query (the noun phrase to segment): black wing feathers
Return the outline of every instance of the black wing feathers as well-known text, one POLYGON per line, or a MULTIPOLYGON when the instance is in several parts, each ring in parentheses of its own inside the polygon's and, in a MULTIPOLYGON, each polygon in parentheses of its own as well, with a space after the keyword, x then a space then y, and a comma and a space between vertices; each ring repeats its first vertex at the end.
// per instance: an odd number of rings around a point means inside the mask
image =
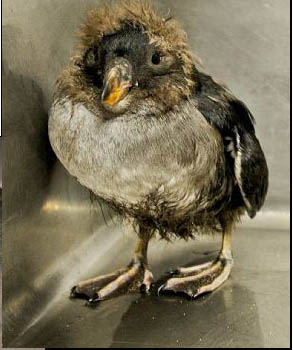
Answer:
POLYGON ((237 135, 236 140, 237 140, 236 147, 236 155, 234 163, 234 170, 238 185, 248 213, 251 218, 255 216, 257 211, 261 208, 264 202, 268 187, 268 170, 266 161, 262 150, 258 140, 254 134, 245 132, 242 129, 236 130, 237 135))
POLYGON ((218 84, 209 76, 196 70, 195 73, 195 79, 198 84, 195 90, 194 95, 198 105, 199 110, 210 124, 217 128, 223 137, 224 142, 233 143, 234 151, 231 153, 227 152, 227 157, 232 161, 235 175, 245 206, 250 217, 254 217, 257 211, 260 209, 264 202, 268 187, 268 170, 266 161, 258 139, 256 138, 254 126, 254 118, 244 103, 238 100, 222 86, 218 84))

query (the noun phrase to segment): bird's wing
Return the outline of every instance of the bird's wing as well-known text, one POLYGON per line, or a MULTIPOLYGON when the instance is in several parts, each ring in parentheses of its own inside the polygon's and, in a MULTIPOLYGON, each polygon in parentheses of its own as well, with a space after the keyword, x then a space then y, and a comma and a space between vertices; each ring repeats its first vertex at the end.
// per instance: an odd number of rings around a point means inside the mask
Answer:
POLYGON ((227 157, 232 165, 237 183, 249 216, 253 218, 258 210, 262 207, 265 199, 268 187, 268 169, 264 154, 255 133, 253 116, 243 102, 239 101, 222 86, 218 84, 209 76, 197 71, 197 76, 199 84, 198 90, 194 94, 198 108, 209 123, 218 129, 223 138, 226 150, 227 157))
POLYGON ((268 187, 268 170, 266 161, 259 142, 254 133, 249 133, 242 129, 235 126, 235 146, 234 173, 244 202, 248 213, 251 218, 255 216, 257 211, 261 208, 264 202, 268 187))

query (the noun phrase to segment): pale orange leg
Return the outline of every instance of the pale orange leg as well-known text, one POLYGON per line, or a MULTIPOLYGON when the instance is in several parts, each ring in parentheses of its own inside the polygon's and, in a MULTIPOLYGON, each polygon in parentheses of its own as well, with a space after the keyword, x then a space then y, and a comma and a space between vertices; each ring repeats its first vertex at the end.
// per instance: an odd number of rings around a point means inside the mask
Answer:
POLYGON ((187 295, 190 297, 194 298, 204 293, 211 292, 219 287, 228 279, 233 265, 232 250, 231 246, 232 242, 232 235, 233 225, 229 225, 223 229, 222 247, 219 255, 217 259, 203 264, 189 267, 178 268, 172 274, 178 276, 168 279, 166 283, 159 288, 158 293, 159 294, 165 291, 179 292, 187 295))
POLYGON ((79 283, 71 289, 71 297, 82 297, 88 299, 90 304, 107 299, 117 293, 125 290, 128 291, 134 291, 140 288, 142 292, 149 292, 153 281, 153 276, 148 267, 147 260, 147 250, 150 236, 146 230, 140 229, 138 242, 135 250, 133 259, 129 266, 112 273, 87 280, 79 282, 79 283))

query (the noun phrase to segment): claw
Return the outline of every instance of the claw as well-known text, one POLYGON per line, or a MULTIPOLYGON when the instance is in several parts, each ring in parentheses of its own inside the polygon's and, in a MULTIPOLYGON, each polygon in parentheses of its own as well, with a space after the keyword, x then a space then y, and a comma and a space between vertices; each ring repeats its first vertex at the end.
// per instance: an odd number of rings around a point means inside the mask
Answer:
POLYGON ((73 288, 72 286, 69 297, 71 299, 81 298, 82 299, 86 299, 88 298, 86 294, 80 293, 76 290, 78 290, 78 286, 74 286, 73 288))
POLYGON ((158 288, 157 295, 160 296, 160 292, 165 289, 166 285, 167 284, 164 284, 162 285, 158 288))
POLYGON ((148 295, 150 294, 153 287, 154 287, 154 283, 146 284, 147 283, 142 283, 140 287, 140 292, 144 294, 148 294, 148 295))
POLYGON ((183 293, 190 298, 194 299, 203 294, 205 294, 213 291, 222 285, 228 278, 232 269, 233 261, 232 259, 228 259, 224 257, 212 262, 208 262, 200 265, 187 268, 179 268, 179 276, 173 277, 168 279, 167 282, 158 289, 158 296, 163 291, 168 292, 172 292, 177 294, 181 294, 183 293))
POLYGON ((168 275, 172 276, 177 275, 179 274, 179 270, 177 269, 173 269, 175 270, 170 270, 168 273, 168 275))
POLYGON ((185 294, 192 300, 196 299, 200 294, 200 292, 199 294, 197 289, 195 292, 190 291, 192 290, 188 290, 184 292, 186 293, 185 294))
POLYGON ((103 300, 110 298, 119 292, 123 292, 127 288, 129 292, 136 291, 141 282, 141 291, 149 294, 150 292, 153 276, 151 272, 144 264, 138 262, 133 264, 132 264, 126 269, 121 269, 116 272, 106 275, 100 276, 84 281, 82 281, 71 289, 70 296, 72 298, 78 298, 87 299, 87 305, 93 305, 103 300), (142 277, 142 272, 144 273, 142 277))
POLYGON ((148 296, 151 292, 151 291, 154 287, 154 283, 152 283, 148 285, 147 285, 143 283, 140 288, 140 292, 143 293, 148 294, 148 296))
POLYGON ((70 294, 70 298, 76 298, 77 294, 76 296, 76 292, 77 286, 73 286, 71 289, 70 294))
POLYGON ((95 305, 97 303, 102 300, 97 292, 96 292, 94 296, 87 301, 86 305, 89 306, 95 305))
POLYGON ((73 286, 70 291, 70 293, 69 298, 72 299, 78 299, 76 298, 83 299, 88 299, 88 295, 84 293, 80 293, 78 290, 78 286, 73 286))
POLYGON ((150 288, 144 284, 143 283, 140 287, 140 292, 142 293, 149 294, 150 290, 150 288))

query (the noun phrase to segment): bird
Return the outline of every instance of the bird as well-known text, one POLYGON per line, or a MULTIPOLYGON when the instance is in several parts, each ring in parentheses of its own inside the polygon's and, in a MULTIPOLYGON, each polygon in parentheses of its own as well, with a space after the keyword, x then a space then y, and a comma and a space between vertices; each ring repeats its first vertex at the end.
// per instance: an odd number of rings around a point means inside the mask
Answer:
POLYGON ((200 59, 190 50, 187 35, 177 20, 172 17, 160 15, 151 2, 144 0, 119 0, 113 3, 104 3, 90 11, 80 29, 77 44, 66 67, 62 70, 57 80, 53 101, 49 114, 48 129, 50 142, 57 157, 70 174, 123 217, 133 222, 134 232, 137 236, 137 243, 129 265, 114 272, 77 283, 71 290, 71 297, 85 297, 89 304, 95 304, 126 291, 140 291, 149 294, 154 285, 154 277, 151 271, 147 255, 150 240, 157 237, 170 241, 179 238, 189 241, 201 234, 212 234, 218 232, 222 234, 222 246, 216 259, 195 266, 179 267, 169 273, 165 282, 156 290, 159 296, 169 293, 179 293, 193 299, 202 294, 214 291, 228 279, 234 262, 232 252, 232 235, 239 220, 245 213, 252 219, 263 205, 267 194, 269 173, 265 156, 255 132, 255 120, 245 103, 233 95, 226 85, 215 80, 203 70, 200 59))

